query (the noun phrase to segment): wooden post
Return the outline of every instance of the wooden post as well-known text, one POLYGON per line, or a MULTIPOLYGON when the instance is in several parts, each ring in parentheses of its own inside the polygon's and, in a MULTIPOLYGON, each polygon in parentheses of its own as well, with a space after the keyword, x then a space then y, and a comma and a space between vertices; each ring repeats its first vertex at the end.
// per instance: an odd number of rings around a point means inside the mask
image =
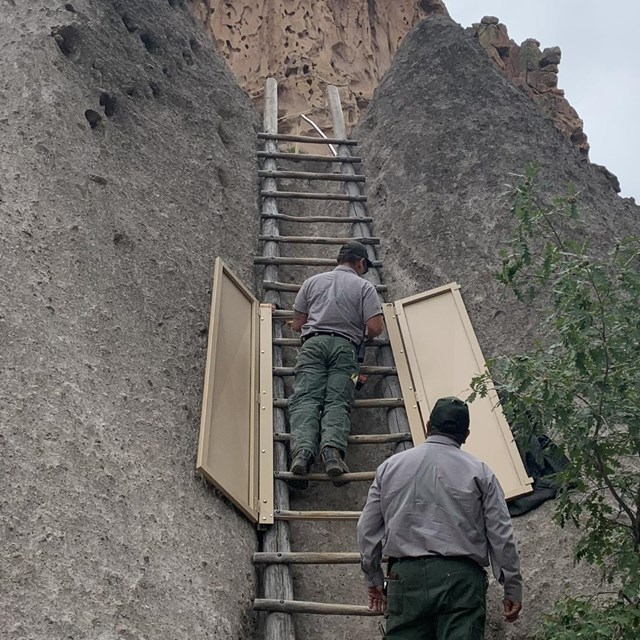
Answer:
MULTIPOLYGON (((329 84, 327 92, 333 127, 333 134, 335 138, 346 139, 347 135, 339 93, 337 87, 329 84)), ((410 431, 407 416, 404 408, 391 408, 387 413, 388 424, 390 433, 405 433, 410 431)), ((397 376, 387 376, 383 382, 384 396, 396 398, 403 396, 397 376)), ((390 345, 379 348, 377 354, 378 364, 387 367, 394 366, 394 360, 390 345)), ((365 204, 361 202, 353 201, 348 204, 349 217, 367 218, 367 212, 365 204)), ((352 237, 371 237, 369 226, 366 222, 357 222, 352 225, 352 237)), ((345 182, 345 192, 352 196, 363 195, 359 184, 355 182, 345 182)), ((348 176, 357 175, 353 163, 341 163, 341 173, 348 176)), ((373 268, 369 271, 369 280, 375 285, 381 285, 381 279, 377 269, 373 268)), ((338 156, 348 156, 351 152, 349 146, 341 145, 338 148, 338 156)), ((396 452, 403 451, 411 447, 411 443, 399 442, 396 446, 396 452)), ((376 254, 373 246, 368 244, 367 249, 369 257, 372 262, 376 261, 376 254)), ((380 295, 381 302, 385 301, 380 295)))
MULTIPOLYGON (((293 586, 291 572, 287 565, 272 565, 266 567, 263 575, 264 595, 266 599, 287 600, 293 599, 293 586)), ((264 639, 269 640, 295 640, 295 635, 292 617, 290 613, 272 611, 266 616, 264 639)), ((266 531, 263 538, 263 551, 273 553, 290 552, 290 541, 289 522, 280 519, 266 531)), ((264 112, 264 132, 272 134, 278 134, 278 119, 277 82, 273 77, 266 80, 264 112)), ((278 213, 277 200, 273 198, 264 198, 262 206, 262 221, 261 234, 267 236, 279 236, 279 223, 276 217, 278 213)), ((289 491, 287 482, 275 479, 274 494, 274 509, 289 510, 289 491)), ((287 471, 287 448, 285 443, 275 441, 274 446, 274 471, 287 471)), ((280 408, 273 408, 274 433, 286 433, 285 411, 280 408)), ((263 257, 280 257, 279 243, 271 241, 264 244, 263 257)), ((265 266, 263 280, 279 281, 279 266, 275 264, 265 266)), ((281 297, 278 291, 270 290, 265 292, 264 302, 274 304, 280 307, 281 297)), ((284 397, 284 382, 282 377, 273 380, 275 397, 284 397)), ((280 368, 283 364, 281 347, 273 347, 273 365, 280 368)), ((263 182, 263 189, 273 191, 277 190, 276 179, 267 177, 263 182)), ((263 167, 267 171, 277 171, 277 166, 275 158, 266 158, 263 167)), ((277 152, 277 142, 273 140, 265 140, 265 151, 272 153, 277 152)), ((280 322, 273 323, 273 337, 277 339, 282 338, 280 322)))

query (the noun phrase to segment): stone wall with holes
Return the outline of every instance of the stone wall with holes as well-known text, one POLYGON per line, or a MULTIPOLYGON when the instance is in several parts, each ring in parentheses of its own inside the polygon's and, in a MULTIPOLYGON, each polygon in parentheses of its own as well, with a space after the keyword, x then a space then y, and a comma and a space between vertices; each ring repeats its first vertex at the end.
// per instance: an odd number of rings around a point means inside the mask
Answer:
POLYGON ((349 127, 355 124, 371 98, 375 87, 386 70, 402 38, 420 20, 433 13, 447 12, 441 0, 395 0, 391 2, 364 0, 240 0, 187 0, 192 11, 208 28, 239 81, 261 110, 265 78, 272 76, 279 81, 279 111, 282 118, 280 127, 283 132, 305 133, 313 129, 298 116, 304 114, 316 120, 321 127, 331 128, 326 104, 325 90, 328 83, 340 87, 346 121, 349 127))
POLYGON ((205 34, 179 0, 0 0, 0 8, 0 446, 0 557, 0 626, 3 639, 211 638, 244 640, 250 635, 254 572, 250 558, 256 544, 255 530, 235 509, 194 474, 214 257, 221 255, 249 284, 253 279, 251 260, 258 232, 254 158, 256 117, 251 105, 205 34))

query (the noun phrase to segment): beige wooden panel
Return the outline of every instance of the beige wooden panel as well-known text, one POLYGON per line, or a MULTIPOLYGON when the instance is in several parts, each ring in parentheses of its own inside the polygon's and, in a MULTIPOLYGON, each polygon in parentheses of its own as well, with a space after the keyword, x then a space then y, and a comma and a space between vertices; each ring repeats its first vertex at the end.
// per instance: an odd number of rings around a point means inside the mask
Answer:
MULTIPOLYGON (((456 396, 464 400, 469 394, 471 378, 485 370, 485 362, 459 291, 460 286, 455 283, 395 302, 396 314, 416 393, 422 421, 425 425, 432 407, 437 399, 447 396, 456 396)), ((494 391, 486 398, 480 398, 470 404, 471 434, 464 448, 488 464, 497 476, 508 499, 531 492, 531 480, 527 475, 510 430, 494 391)))
POLYGON ((257 521, 258 453, 259 440, 257 426, 256 407, 258 302, 225 265, 221 259, 216 258, 208 342, 208 348, 197 464, 197 470, 201 472, 241 509, 253 522, 257 521))
POLYGON ((259 524, 274 524, 274 459, 273 444, 274 440, 273 425, 273 385, 272 350, 273 344, 272 321, 272 308, 270 304, 260 304, 259 351, 259 436, 260 440, 259 469, 259 524))
POLYGON ((425 442, 426 434, 418 407, 417 398, 410 373, 409 365, 403 343, 395 313, 395 306, 389 302, 382 305, 387 331, 390 341, 399 380, 403 395, 404 404, 414 447, 425 442))

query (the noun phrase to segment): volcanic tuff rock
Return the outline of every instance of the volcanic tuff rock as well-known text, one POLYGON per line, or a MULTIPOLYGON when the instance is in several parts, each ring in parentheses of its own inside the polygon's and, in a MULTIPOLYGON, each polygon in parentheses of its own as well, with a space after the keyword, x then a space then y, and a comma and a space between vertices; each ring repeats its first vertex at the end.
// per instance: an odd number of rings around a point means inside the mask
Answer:
MULTIPOLYGON (((528 162, 540 163, 542 198, 564 193, 570 181, 578 189, 578 203, 585 220, 579 233, 603 251, 615 238, 637 232, 640 207, 618 197, 600 168, 590 164, 542 113, 488 58, 476 39, 443 15, 422 22, 405 39, 354 135, 360 142, 368 183, 369 209, 374 218, 375 235, 383 237, 380 253, 391 300, 454 281, 461 283, 462 293, 485 356, 517 352, 530 342, 537 320, 532 310, 521 308, 499 288, 492 275, 500 266, 498 251, 511 235, 508 192, 528 162)), ((540 613, 566 592, 574 596, 592 589, 598 578, 583 566, 572 568, 570 530, 559 531, 550 521, 553 504, 515 520, 525 575, 525 610, 522 622, 506 627, 500 620, 499 588, 492 588, 488 639, 525 638, 532 633, 540 613)))
POLYGON ((495 17, 484 17, 481 22, 473 25, 469 30, 476 38, 495 63, 523 92, 531 97, 542 111, 553 120, 566 137, 586 156, 589 149, 587 137, 583 130, 583 122, 565 97, 563 90, 558 88, 558 66, 561 60, 561 51, 559 47, 551 47, 540 51, 540 42, 534 39, 527 39, 519 46, 509 37, 507 27, 495 17))
POLYGON ((253 280, 251 257, 258 232, 255 181, 255 113, 206 35, 178 0, 161 2, 150 0, 0 1, 0 41, 0 339, 2 364, 0 378, 0 510, 4 530, 0 538, 0 624, 3 639, 44 638, 212 638, 245 640, 255 581, 251 558, 256 544, 254 527, 194 474, 214 256, 223 255, 248 283, 253 280))
MULTIPOLYGON (((323 128, 330 129, 325 94, 326 84, 339 86, 348 127, 355 125, 371 98, 374 89, 382 77, 405 34, 422 19, 435 14, 448 14, 442 0, 358 0, 347 2, 343 0, 263 0, 257 2, 218 0, 187 0, 192 11, 208 28, 235 75, 260 109, 265 79, 271 75, 279 81, 280 132, 307 133, 313 129, 299 114, 310 116, 323 128)), ((532 98, 540 108, 576 146, 586 157, 589 147, 582 120, 557 85, 561 51, 557 46, 540 51, 538 40, 528 39, 519 45, 509 38, 507 27, 496 18, 487 16, 469 29, 499 68, 524 92, 532 98)))
POLYGON ((507 193, 527 164, 536 161, 540 166, 542 191, 548 195, 563 194, 570 182, 578 189, 578 200, 585 218, 584 233, 597 246, 606 246, 614 237, 636 231, 639 207, 630 199, 620 199, 602 168, 587 161, 582 155, 511 81, 489 60, 475 38, 443 15, 422 22, 407 36, 354 135, 361 142, 371 210, 382 238, 388 278, 392 280, 399 296, 456 279, 465 287, 474 316, 479 318, 478 331, 487 354, 514 350, 522 344, 522 333, 509 324, 510 313, 501 308, 490 272, 499 264, 496 252, 510 233, 507 193))
POLYGON ((435 13, 447 13, 441 0, 261 0, 257 2, 245 0, 188 0, 193 11, 203 23, 207 24, 219 48, 242 85, 260 108, 265 79, 271 75, 279 81, 279 109, 283 120, 280 126, 282 132, 308 131, 311 127, 298 116, 304 114, 316 119, 321 127, 330 127, 330 119, 326 110, 325 88, 329 83, 340 87, 347 125, 354 125, 371 98, 373 90, 388 67, 399 44, 406 33, 422 19, 435 13))

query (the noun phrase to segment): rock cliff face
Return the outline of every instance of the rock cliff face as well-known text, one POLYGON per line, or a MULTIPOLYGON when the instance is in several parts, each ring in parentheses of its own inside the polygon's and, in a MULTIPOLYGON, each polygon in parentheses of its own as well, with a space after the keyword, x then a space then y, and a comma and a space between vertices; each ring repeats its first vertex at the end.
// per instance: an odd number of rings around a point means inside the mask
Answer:
MULTIPOLYGON (((527 163, 537 161, 541 168, 541 186, 544 197, 565 193, 569 181, 578 187, 578 202, 584 218, 582 233, 596 247, 607 247, 614 238, 637 232, 640 207, 617 196, 607 176, 598 167, 585 162, 581 154, 513 83, 490 61, 476 39, 445 17, 434 17, 421 23, 406 37, 354 135, 360 142, 368 183, 369 211, 374 217, 374 233, 383 239, 380 252, 390 299, 396 299, 453 281, 461 283, 463 296, 485 356, 517 352, 531 340, 536 320, 533 310, 520 308, 499 287, 491 275, 499 268, 498 250, 512 234, 507 191, 527 163)), ((593 587, 598 578, 583 566, 572 568, 572 531, 558 529, 551 522, 552 503, 515 521, 525 576, 525 613, 521 622, 509 627, 500 620, 500 590, 492 584, 487 638, 493 640, 531 637, 540 614, 565 592, 577 595, 593 587), (553 573, 549 573, 549 558, 553 558, 553 573)))
POLYGON ((304 114, 314 118, 322 128, 331 125, 326 109, 325 85, 334 84, 340 88, 347 124, 354 125, 371 98, 373 90, 388 67, 402 38, 418 22, 429 15, 447 12, 440 0, 263 0, 257 1, 187 0, 193 11, 210 30, 220 50, 238 79, 259 107, 266 77, 273 76, 279 81, 279 106, 283 119, 279 127, 285 132, 307 131, 311 128, 299 115, 304 114))
POLYGON ((254 279, 251 259, 258 230, 255 183, 253 108, 203 31, 179 1, 127 0, 34 0, 27 2, 0 2, 0 342, 0 511, 3 529, 0 538, 0 624, 2 639, 210 638, 246 640, 255 585, 251 556, 256 544, 254 527, 194 474, 214 256, 224 256, 248 283, 254 279))
POLYGON ((564 91, 558 88, 558 70, 561 58, 561 51, 559 47, 552 47, 540 50, 540 43, 534 39, 527 39, 520 46, 509 38, 507 27, 495 17, 484 17, 481 22, 473 25, 470 30, 494 62, 516 86, 532 98, 544 114, 550 117, 563 134, 586 156, 589 149, 587 138, 583 130, 583 122, 564 96, 564 91))
MULTIPOLYGON (((218 0, 187 0, 192 11, 212 33, 220 51, 240 82, 260 110, 265 79, 271 75, 279 81, 280 93, 281 132, 308 133, 313 129, 300 115, 310 116, 324 129, 332 128, 326 106, 326 86, 331 83, 339 87, 348 127, 354 126, 371 99, 373 91, 389 66, 398 46, 408 31, 421 20, 435 14, 448 14, 442 0, 357 0, 353 2, 342 0, 263 0, 257 2, 218 0)), ((560 47, 551 47, 541 52, 538 40, 530 39, 519 45, 509 38, 506 26, 493 17, 485 17, 470 29, 490 57, 515 85, 534 100, 543 113, 551 118, 566 137, 586 156, 589 148, 582 121, 558 87, 558 68, 561 56, 560 47)))
MULTIPOLYGON (((311 117, 324 129, 330 129, 330 119, 326 107, 326 85, 333 84, 340 88, 347 125, 354 126, 369 103, 374 89, 388 68, 395 52, 406 33, 421 20, 435 14, 448 14, 442 0, 359 0, 347 2, 343 0, 262 0, 258 2, 218 0, 187 0, 192 12, 210 31, 219 49, 240 82, 260 109, 265 79, 271 75, 279 81, 280 128, 282 132, 305 133, 312 131, 312 126, 301 118, 301 114, 311 117)), ((589 146, 580 117, 558 87, 558 71, 561 55, 559 46, 540 51, 538 40, 529 39, 519 45, 509 38, 507 27, 494 17, 486 17, 469 29, 494 62, 516 86, 533 99, 543 113, 552 119, 564 135, 586 156, 589 146)))
MULTIPOLYGON (((39 638, 205 638, 243 640, 251 636, 249 608, 256 589, 251 554, 257 544, 253 526, 194 475, 213 258, 220 254, 249 283, 258 232, 254 159, 256 119, 249 100, 180 0, 31 0, 2 0, 0 40, 0 345, 0 478, 3 533, 0 542, 0 627, 8 640, 39 638)), ((411 32, 378 88, 355 137, 361 139, 370 200, 391 300, 457 279, 486 355, 515 351, 527 341, 535 319, 502 299, 489 274, 497 267, 497 250, 509 234, 508 205, 500 197, 513 173, 533 159, 541 164, 545 193, 560 193, 570 180, 578 186, 586 234, 598 246, 637 227, 638 207, 616 197, 608 174, 585 160, 548 119, 489 59, 475 38, 443 16, 434 16, 411 32)), ((353 122, 407 28, 424 15, 444 12, 438 2, 348 3, 287 3, 260 4, 260 13, 235 2, 212 4, 201 17, 230 25, 229 46, 250 51, 261 73, 292 66, 281 97, 287 109, 301 108, 294 88, 309 86, 320 104, 320 83, 341 80, 353 122), (233 26, 247 23, 255 30, 248 43, 233 26), (351 22, 361 24, 362 39, 345 33, 351 22), (300 41, 306 30, 317 38, 312 47, 300 41), (281 41, 266 40, 272 23, 281 41), (284 66, 285 48, 297 52, 284 66), (271 59, 263 52, 281 46, 271 59)), ((528 638, 538 616, 564 589, 576 593, 596 578, 571 566, 571 531, 557 531, 550 521, 551 504, 516 522, 527 580, 526 613, 522 622, 506 630, 498 615, 499 592, 493 587, 488 639, 528 638), (554 575, 548 575, 548 558, 554 558, 554 575)), ((362 578, 357 566, 340 566, 338 577, 325 566, 294 569, 297 597, 362 603, 362 578)), ((345 623, 303 615, 296 620, 300 638, 343 637, 360 640, 376 637, 375 620, 362 617, 345 623)), ((354 523, 340 523, 336 529, 312 522, 291 527, 300 549, 353 550, 354 523)), ((293 496, 291 506, 357 510, 364 504, 366 486, 356 482, 345 488, 312 487, 307 496, 293 496)), ((383 411, 353 421, 356 434, 383 429, 386 418, 383 411)), ((371 469, 386 453, 349 450, 354 469, 371 469)), ((286 204, 284 212, 327 212, 326 202, 286 204)))

